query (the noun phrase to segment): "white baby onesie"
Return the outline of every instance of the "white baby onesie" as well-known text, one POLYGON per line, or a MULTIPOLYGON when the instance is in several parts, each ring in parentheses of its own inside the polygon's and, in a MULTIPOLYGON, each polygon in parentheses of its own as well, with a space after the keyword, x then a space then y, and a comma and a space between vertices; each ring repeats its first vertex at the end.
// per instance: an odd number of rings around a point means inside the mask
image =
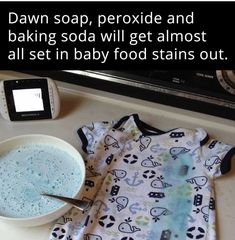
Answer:
POLYGON ((141 121, 136 113, 112 122, 96 122, 82 127, 77 131, 82 143, 85 154, 86 178, 83 199, 89 200, 92 204, 91 208, 83 214, 74 208, 56 223, 51 233, 50 239, 75 240, 187 240, 193 239, 208 240, 215 240, 215 199, 213 187, 214 179, 230 170, 230 161, 235 149, 231 146, 214 139, 210 139, 206 132, 202 129, 191 129, 179 128, 164 132, 154 128, 141 121))

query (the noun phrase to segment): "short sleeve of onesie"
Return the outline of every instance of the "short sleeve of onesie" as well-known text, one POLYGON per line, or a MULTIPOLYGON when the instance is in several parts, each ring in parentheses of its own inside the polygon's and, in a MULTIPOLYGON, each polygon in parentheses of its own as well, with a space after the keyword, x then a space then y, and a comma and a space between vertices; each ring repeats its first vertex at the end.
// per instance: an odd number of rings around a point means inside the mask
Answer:
POLYGON ((94 153, 94 147, 95 149, 97 142, 98 144, 100 140, 105 132, 109 131, 112 126, 115 122, 110 123, 105 121, 101 121, 103 122, 97 122, 93 123, 93 122, 87 125, 85 125, 79 129, 78 130, 78 134, 82 142, 83 147, 83 151, 88 154, 94 153))
POLYGON ((208 175, 213 178, 214 177, 215 178, 220 176, 223 174, 225 174, 230 171, 231 165, 231 160, 232 156, 235 152, 234 153, 234 148, 220 141, 213 139, 209 139, 207 143, 206 144, 202 146, 202 157, 204 166, 208 171, 208 175))
POLYGON ((229 171, 230 167, 230 161, 235 151, 232 146, 210 138, 204 129, 194 129, 178 128, 165 132, 152 127, 140 120, 137 113, 112 122, 92 123, 79 129, 78 133, 83 145, 83 149, 86 154, 85 158, 86 168, 86 178, 83 199, 91 201, 91 207, 88 211, 83 212, 73 209, 62 218, 60 218, 51 233, 51 240, 57 239, 82 240, 181 240, 199 239, 204 240, 215 240, 215 196, 213 186, 213 179, 229 171))

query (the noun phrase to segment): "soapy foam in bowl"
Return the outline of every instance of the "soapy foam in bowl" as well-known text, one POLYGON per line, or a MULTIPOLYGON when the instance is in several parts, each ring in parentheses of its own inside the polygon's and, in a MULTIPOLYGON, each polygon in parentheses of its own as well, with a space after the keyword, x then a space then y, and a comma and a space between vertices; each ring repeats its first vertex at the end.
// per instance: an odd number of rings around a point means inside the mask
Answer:
POLYGON ((41 195, 43 192, 71 197, 78 197, 84 182, 85 174, 85 169, 82 157, 77 150, 67 143, 60 139, 45 135, 23 135, 0 143, 0 220, 26 226, 33 226, 43 224, 54 220, 64 214, 71 206, 60 201, 49 198, 41 195))

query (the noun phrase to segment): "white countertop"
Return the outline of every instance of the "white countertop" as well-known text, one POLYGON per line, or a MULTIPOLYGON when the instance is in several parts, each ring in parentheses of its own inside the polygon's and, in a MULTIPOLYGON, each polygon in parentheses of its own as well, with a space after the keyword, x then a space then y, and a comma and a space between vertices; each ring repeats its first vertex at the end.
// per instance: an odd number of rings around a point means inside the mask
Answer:
MULTIPOLYGON (((59 89, 61 100, 61 111, 58 119, 50 120, 15 122, 6 121, 0 115, 0 141, 18 135, 35 133, 46 134, 58 137, 68 142, 80 150, 81 146, 75 131, 84 124, 94 121, 112 120, 117 119, 127 114, 138 113, 143 121, 163 130, 167 130, 182 126, 190 128, 202 127, 212 136, 224 142, 229 143, 235 146, 235 121, 220 118, 203 114, 180 109, 146 101, 136 99, 100 91, 62 82, 57 82, 59 89)), ((235 234, 235 230, 234 226, 235 220, 235 206, 234 202, 235 198, 235 163, 233 163, 232 171, 216 181, 217 220, 218 230, 218 240, 230 240, 234 238, 235 234)), ((43 226, 30 228, 17 227, 0 222, 0 239, 7 240, 48 240, 49 233, 53 224, 48 224, 43 226)), ((24 74, 10 71, 0 71, 0 80, 9 78, 29 76, 24 74)))

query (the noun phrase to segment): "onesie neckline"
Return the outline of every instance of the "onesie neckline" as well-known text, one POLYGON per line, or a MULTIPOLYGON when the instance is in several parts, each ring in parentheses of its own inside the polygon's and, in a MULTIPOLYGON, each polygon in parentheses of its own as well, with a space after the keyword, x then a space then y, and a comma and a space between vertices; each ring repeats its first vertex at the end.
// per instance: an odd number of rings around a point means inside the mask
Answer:
POLYGON ((147 136, 148 135, 161 135, 169 132, 173 130, 173 129, 166 132, 159 129, 151 126, 141 120, 140 119, 138 114, 134 114, 126 116, 125 116, 118 121, 113 127, 113 128, 117 129, 121 126, 123 122, 125 122, 132 117, 136 125, 142 134, 147 136))
MULTIPOLYGON (((163 136, 164 134, 168 134, 174 131, 176 131, 184 128, 180 127, 175 128, 165 131, 161 130, 150 125, 142 121, 137 113, 133 113, 135 114, 125 116, 120 119, 113 127, 114 129, 118 129, 122 124, 132 117, 137 127, 142 134, 142 136, 163 136)), ((209 139, 209 136, 206 132, 206 134, 202 140, 200 142, 200 146, 202 146, 207 143, 209 139)))

